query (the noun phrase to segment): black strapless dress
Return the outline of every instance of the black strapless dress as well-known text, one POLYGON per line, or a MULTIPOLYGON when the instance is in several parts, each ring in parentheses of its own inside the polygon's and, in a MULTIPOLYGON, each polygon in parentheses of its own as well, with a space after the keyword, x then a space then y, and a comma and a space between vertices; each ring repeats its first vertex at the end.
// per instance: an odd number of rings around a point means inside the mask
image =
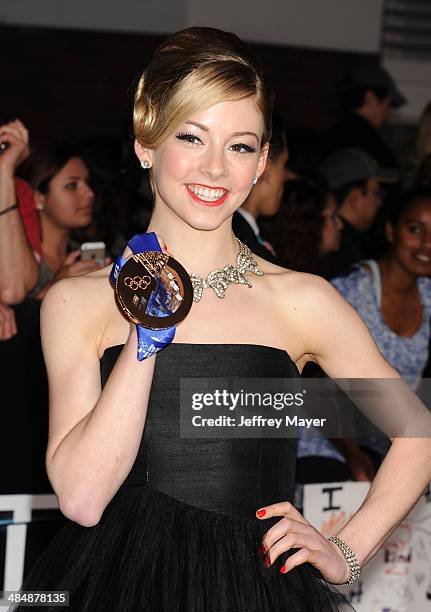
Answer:
MULTIPOLYGON (((157 356, 145 428, 137 457, 128 476, 105 510, 99 524, 89 528, 70 522, 52 541, 24 582, 21 590, 64 590, 70 592, 70 609, 79 612, 109 611, 122 612, 299 612, 333 612, 352 608, 340 593, 325 581, 311 564, 304 564, 283 575, 279 570, 289 553, 282 554, 271 568, 264 568, 258 548, 263 535, 280 517, 261 521, 255 517, 256 510, 268 504, 294 499, 296 439, 186 439, 179 436, 180 377, 223 377, 268 378, 299 377, 298 370, 285 351, 268 347, 241 344, 221 345, 171 344, 157 356)), ((115 346, 106 350, 101 361, 102 384, 106 381, 123 347, 115 346)), ((49 611, 64 609, 59 607, 38 608, 49 611)))

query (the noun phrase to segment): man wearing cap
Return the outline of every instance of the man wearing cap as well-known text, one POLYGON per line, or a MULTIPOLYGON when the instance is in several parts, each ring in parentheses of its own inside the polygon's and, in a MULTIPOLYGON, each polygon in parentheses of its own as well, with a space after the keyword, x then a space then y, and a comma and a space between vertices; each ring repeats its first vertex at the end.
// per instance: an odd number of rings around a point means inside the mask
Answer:
POLYGON ((332 154, 324 160, 320 168, 320 172, 327 182, 338 204, 338 214, 343 222, 343 226, 339 251, 330 255, 328 259, 328 266, 325 276, 330 278, 347 272, 353 264, 369 256, 368 231, 372 225, 382 201, 380 182, 392 182, 397 179, 397 174, 394 170, 379 168, 375 160, 359 149, 343 149, 332 154))
POLYGON ((367 64, 357 68, 351 77, 344 83, 342 104, 345 114, 344 118, 331 129, 326 136, 325 152, 329 153, 344 148, 354 148, 363 150, 383 168, 399 169, 399 163, 397 158, 380 134, 380 130, 385 122, 389 119, 392 110, 400 107, 406 104, 407 100, 398 89, 390 74, 380 65, 367 64))

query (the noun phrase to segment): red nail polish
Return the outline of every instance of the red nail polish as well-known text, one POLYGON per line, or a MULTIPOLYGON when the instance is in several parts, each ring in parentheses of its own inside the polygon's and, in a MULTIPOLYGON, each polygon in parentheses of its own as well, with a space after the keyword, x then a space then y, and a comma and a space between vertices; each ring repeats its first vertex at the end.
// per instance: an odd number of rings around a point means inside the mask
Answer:
POLYGON ((266 557, 263 562, 264 567, 267 568, 269 567, 271 563, 270 564, 270 560, 266 557))
POLYGON ((283 574, 287 572, 287 570, 285 566, 283 565, 280 569, 280 573, 284 573, 283 574))
POLYGON ((266 550, 262 544, 261 544, 258 549, 258 552, 263 555, 266 554, 266 550))
POLYGON ((262 517, 266 515, 266 510, 259 510, 257 513, 257 515, 258 517, 262 517))

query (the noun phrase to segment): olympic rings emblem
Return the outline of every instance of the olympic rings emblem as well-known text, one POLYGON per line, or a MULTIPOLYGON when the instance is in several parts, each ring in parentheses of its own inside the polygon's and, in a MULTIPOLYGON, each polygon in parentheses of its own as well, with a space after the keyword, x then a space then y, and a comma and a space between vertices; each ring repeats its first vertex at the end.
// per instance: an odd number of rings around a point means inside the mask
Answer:
POLYGON ((148 287, 151 282, 151 278, 148 276, 139 277, 141 276, 135 276, 133 277, 126 277, 124 280, 124 284, 132 290, 135 291, 139 288, 139 289, 144 290, 148 287))

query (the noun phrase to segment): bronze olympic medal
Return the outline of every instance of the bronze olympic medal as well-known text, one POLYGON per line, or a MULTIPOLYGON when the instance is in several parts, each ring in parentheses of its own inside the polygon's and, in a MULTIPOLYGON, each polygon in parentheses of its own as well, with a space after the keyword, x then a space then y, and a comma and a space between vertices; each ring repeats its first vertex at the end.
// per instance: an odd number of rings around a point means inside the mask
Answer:
POLYGON ((147 251, 131 256, 123 266, 118 276, 115 287, 115 291, 117 302, 121 310, 129 320, 146 328, 156 330, 169 328, 181 322, 187 315, 190 310, 193 300, 193 290, 189 275, 179 262, 165 253, 154 251, 147 251))

